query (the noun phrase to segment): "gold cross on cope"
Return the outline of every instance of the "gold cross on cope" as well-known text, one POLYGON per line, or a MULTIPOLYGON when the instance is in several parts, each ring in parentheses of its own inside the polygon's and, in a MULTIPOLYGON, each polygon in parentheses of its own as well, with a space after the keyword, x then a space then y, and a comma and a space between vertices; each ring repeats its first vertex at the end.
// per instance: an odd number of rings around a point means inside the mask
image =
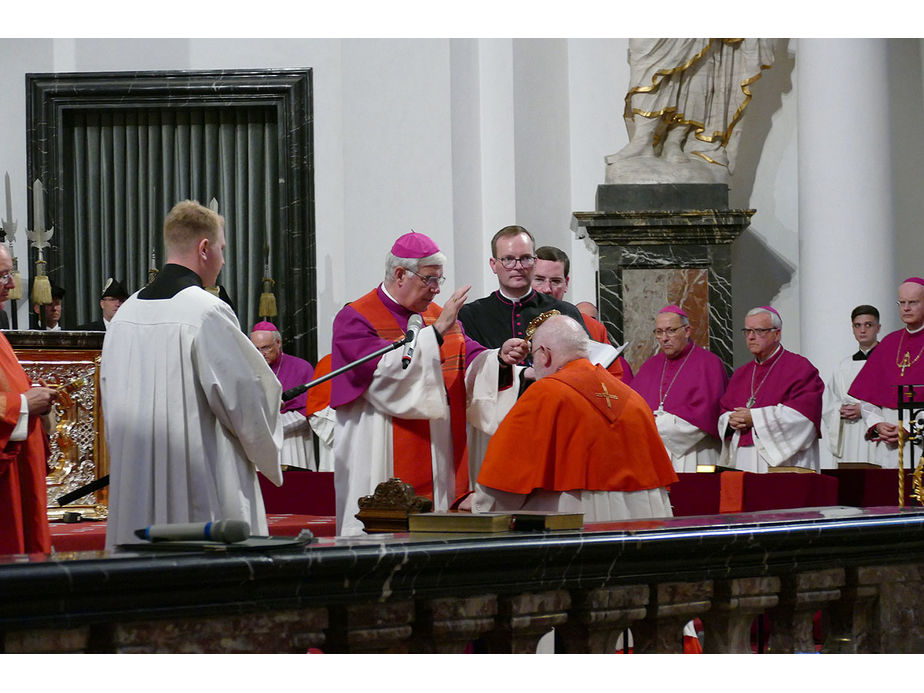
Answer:
POLYGON ((612 409, 611 400, 618 400, 618 396, 608 393, 605 383, 601 382, 601 386, 604 392, 600 393, 594 393, 594 396, 606 399, 606 404, 608 408, 612 409))
POLYGON ((910 353, 906 352, 901 362, 897 364, 901 369, 901 376, 903 377, 906 368, 911 367, 912 363, 910 359, 910 353))

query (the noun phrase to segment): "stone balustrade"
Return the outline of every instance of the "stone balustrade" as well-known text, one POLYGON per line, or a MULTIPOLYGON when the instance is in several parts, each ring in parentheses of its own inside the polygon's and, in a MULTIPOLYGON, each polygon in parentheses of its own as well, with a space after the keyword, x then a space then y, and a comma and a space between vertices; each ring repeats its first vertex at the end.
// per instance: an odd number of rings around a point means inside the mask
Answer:
POLYGON ((824 652, 924 652, 924 526, 923 509, 833 507, 587 526, 584 531, 468 535, 404 534, 318 540, 302 548, 214 553, 130 553, 0 558, 0 644, 3 652, 304 652, 313 647, 327 652, 460 653, 477 641, 478 652, 533 653, 540 637, 555 627, 557 652, 612 652, 621 633, 631 628, 636 653, 681 653, 683 625, 694 616, 703 620, 705 653, 751 653, 750 626, 760 614, 771 623, 767 652, 780 653, 815 651, 811 626, 816 612, 823 613, 824 652))

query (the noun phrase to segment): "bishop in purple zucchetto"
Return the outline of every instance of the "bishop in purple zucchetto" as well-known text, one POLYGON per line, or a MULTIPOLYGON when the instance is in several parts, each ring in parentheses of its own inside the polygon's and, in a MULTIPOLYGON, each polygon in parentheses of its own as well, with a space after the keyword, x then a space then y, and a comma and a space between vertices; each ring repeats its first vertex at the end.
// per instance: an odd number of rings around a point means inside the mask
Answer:
POLYGON ((424 234, 412 231, 401 236, 396 240, 391 249, 391 253, 397 257, 409 259, 418 259, 431 256, 441 251, 433 240, 424 234))

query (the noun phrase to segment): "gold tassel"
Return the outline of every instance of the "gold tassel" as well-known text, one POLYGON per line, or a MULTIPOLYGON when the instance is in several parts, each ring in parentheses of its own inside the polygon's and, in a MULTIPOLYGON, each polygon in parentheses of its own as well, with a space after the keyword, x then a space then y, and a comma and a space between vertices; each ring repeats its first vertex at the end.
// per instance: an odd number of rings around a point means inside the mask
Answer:
POLYGON ((46 305, 52 302, 50 281, 46 275, 38 275, 34 278, 32 290, 32 304, 46 305))
POLYGON ((258 315, 265 318, 275 317, 277 314, 276 296, 272 293, 275 281, 268 277, 264 277, 262 281, 263 285, 263 291, 260 297, 258 315))
POLYGON ((262 317, 267 318, 277 316, 277 311, 276 298, 273 293, 265 292, 260 295, 259 307, 258 314, 262 317))
POLYGON ((14 269, 12 275, 14 286, 8 293, 8 299, 13 300, 22 300, 22 280, 19 271, 14 269))

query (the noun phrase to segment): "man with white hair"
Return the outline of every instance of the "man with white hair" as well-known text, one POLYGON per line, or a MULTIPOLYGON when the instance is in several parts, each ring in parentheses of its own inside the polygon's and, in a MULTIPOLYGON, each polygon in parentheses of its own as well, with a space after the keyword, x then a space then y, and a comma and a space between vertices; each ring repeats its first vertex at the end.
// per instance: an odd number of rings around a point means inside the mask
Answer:
POLYGON ((371 354, 403 337, 413 315, 421 316, 425 327, 419 331, 412 357, 407 361, 399 348, 357 366, 332 379, 330 403, 337 417, 333 440, 338 535, 360 535, 364 525, 356 518, 359 497, 372 494, 378 484, 394 476, 411 485, 417 494, 432 499, 435 511, 447 510, 451 503, 471 489, 466 444, 466 417, 467 386, 486 380, 496 392, 500 382, 513 383, 512 367, 528 355, 524 339, 508 339, 500 349, 488 350, 467 336, 456 319, 471 286, 458 288, 441 308, 433 302, 442 284, 446 257, 427 235, 411 232, 397 239, 387 256, 385 278, 379 286, 341 309, 333 323, 331 370, 335 370, 371 354))
MULTIPOLYGON (((281 335, 276 325, 268 321, 261 321, 254 325, 250 335, 251 341, 261 353, 285 391, 310 382, 314 375, 314 368, 308 361, 283 352, 281 335)), ((313 438, 305 410, 308 391, 281 403, 280 416, 283 425, 284 437, 281 455, 281 464, 285 467, 290 467, 314 471, 316 467, 315 462, 313 438)))
POLYGON ((756 358, 735 371, 720 402, 721 412, 717 428, 724 441, 719 465, 739 470, 759 473, 794 467, 820 471, 819 442, 824 384, 815 368, 806 358, 784 349, 781 343, 782 320, 778 312, 768 305, 749 310, 743 330, 748 348, 756 358))
MULTIPOLYGON (((924 381, 924 308, 924 277, 909 277, 899 286, 897 303, 904 327, 887 335, 872 352, 850 387, 849 395, 861 401, 860 409, 867 440, 876 443, 870 462, 886 468, 897 468, 899 431, 898 418, 898 389, 900 385, 921 385, 924 381)), ((907 440, 906 429, 903 465, 911 466, 911 445, 907 440)), ((920 397, 920 390, 916 390, 916 399, 920 397)))
POLYGON ((491 438, 470 506, 473 512, 528 510, 582 512, 586 522, 672 516, 667 487, 678 480, 657 430, 652 413, 643 398, 601 366, 588 360, 590 340, 583 328, 572 318, 550 312, 533 321, 530 344, 532 363, 538 380, 522 395, 491 438))

